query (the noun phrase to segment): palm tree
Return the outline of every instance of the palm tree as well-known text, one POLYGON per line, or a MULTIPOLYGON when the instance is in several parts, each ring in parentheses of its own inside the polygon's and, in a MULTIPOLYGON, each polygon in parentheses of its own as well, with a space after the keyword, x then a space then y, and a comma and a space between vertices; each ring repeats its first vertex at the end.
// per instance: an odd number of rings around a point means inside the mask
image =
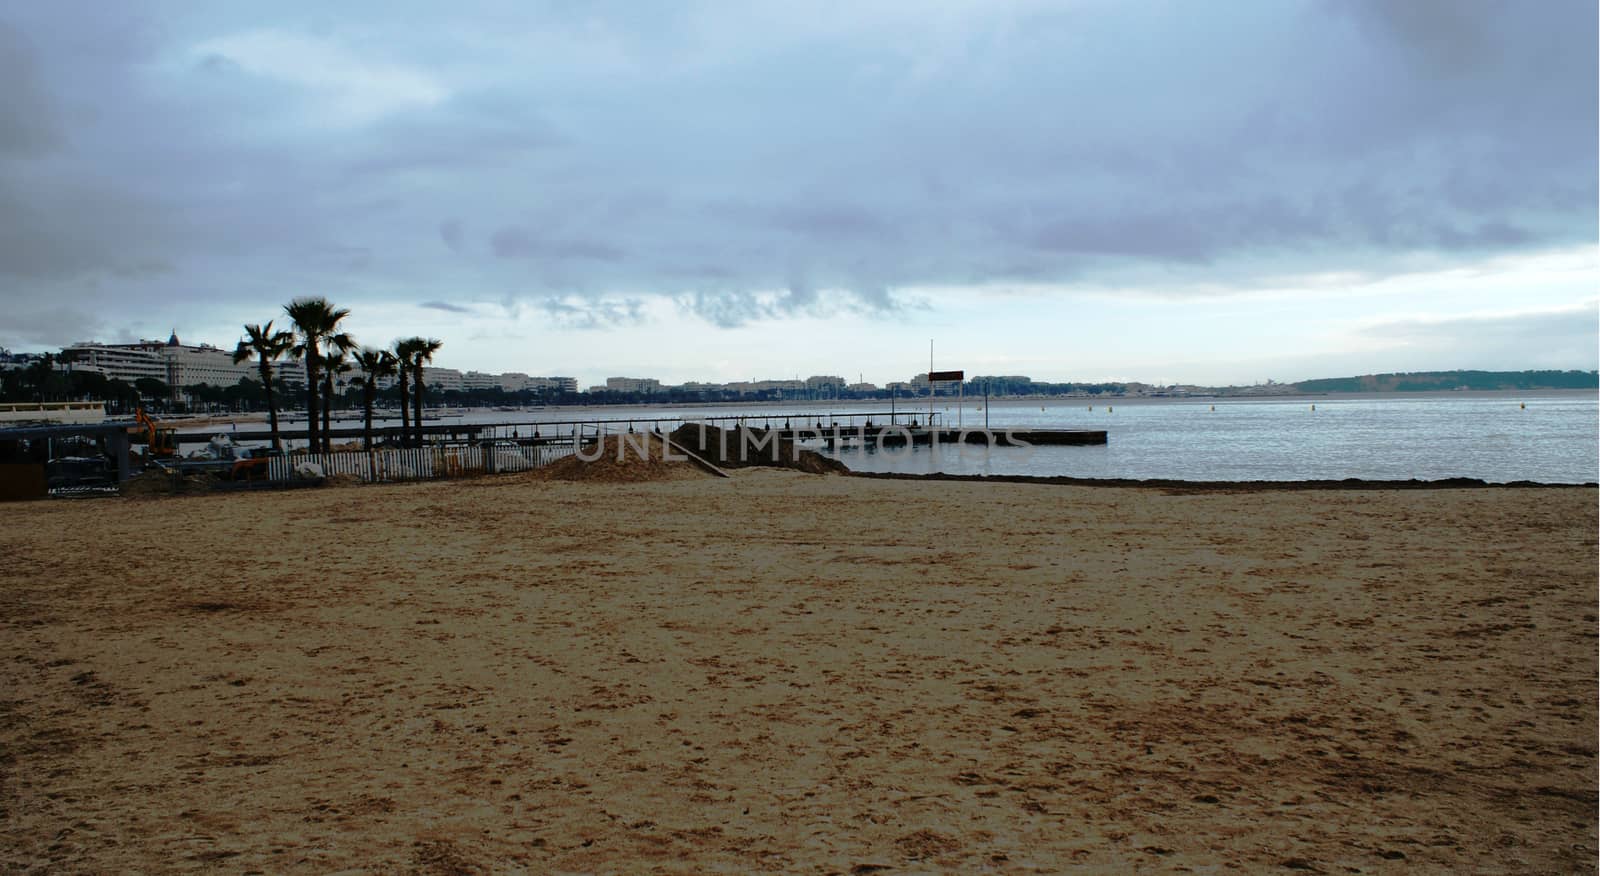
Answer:
POLYGON ((348 373, 353 369, 347 358, 347 349, 334 348, 323 355, 323 403, 322 420, 323 448, 324 452, 331 452, 331 430, 330 426, 331 412, 335 399, 336 380, 342 375, 348 373))
POLYGON ((312 451, 319 449, 318 416, 318 388, 323 346, 346 350, 354 346, 350 338, 339 330, 339 324, 350 312, 346 309, 336 309, 323 297, 301 297, 285 306, 285 311, 295 325, 299 338, 298 342, 291 350, 292 354, 304 360, 306 368, 307 393, 308 435, 312 451))
POLYGON ((240 340, 232 358, 235 364, 243 362, 254 356, 258 358, 258 369, 266 395, 272 444, 274 450, 282 451, 278 417, 273 389, 273 373, 272 362, 291 350, 294 344, 293 333, 281 330, 274 333, 270 319, 264 326, 251 324, 244 325, 246 336, 240 340))
POLYGON ((409 411, 409 395, 408 388, 412 365, 411 358, 415 355, 418 338, 396 340, 393 354, 396 360, 400 401, 401 423, 401 446, 410 446, 411 442, 409 411))
POLYGON ((379 381, 384 378, 396 376, 397 370, 397 360, 392 352, 385 349, 362 348, 355 356, 355 362, 363 373, 353 380, 363 388, 364 418, 364 446, 366 450, 372 450, 372 428, 374 408, 379 381))
POLYGON ((412 346, 412 355, 410 360, 413 373, 413 404, 414 408, 413 425, 415 431, 417 447, 423 445, 422 418, 424 387, 423 373, 425 363, 431 361, 433 356, 442 346, 442 340, 418 338, 408 339, 412 346))

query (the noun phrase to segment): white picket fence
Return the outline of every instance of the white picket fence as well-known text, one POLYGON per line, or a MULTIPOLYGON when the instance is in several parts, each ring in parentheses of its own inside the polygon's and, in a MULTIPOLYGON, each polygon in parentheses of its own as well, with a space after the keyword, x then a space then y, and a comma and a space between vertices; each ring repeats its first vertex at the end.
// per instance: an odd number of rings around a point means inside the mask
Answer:
POLYGON ((542 466, 574 452, 570 445, 497 445, 491 448, 471 445, 310 454, 299 453, 285 457, 274 457, 269 461, 268 476, 270 481, 288 481, 296 479, 295 467, 305 462, 317 465, 325 476, 348 475, 369 482, 411 481, 494 473, 525 471, 542 466))

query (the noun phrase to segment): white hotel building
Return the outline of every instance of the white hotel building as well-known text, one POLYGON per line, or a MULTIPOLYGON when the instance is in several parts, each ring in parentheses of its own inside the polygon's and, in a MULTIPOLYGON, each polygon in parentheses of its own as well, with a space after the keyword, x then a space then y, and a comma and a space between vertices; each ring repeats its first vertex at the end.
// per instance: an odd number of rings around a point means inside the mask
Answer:
MULTIPOLYGON (((158 379, 180 393, 184 387, 203 384, 225 387, 237 384, 241 378, 259 379, 258 362, 253 358, 234 364, 231 351, 204 344, 193 346, 181 344, 175 333, 167 341, 145 340, 129 344, 110 344, 87 340, 64 348, 62 358, 69 370, 97 372, 130 384, 142 378, 158 379)), ((518 372, 495 374, 428 366, 424 367, 424 382, 429 392, 440 392, 500 388, 510 392, 546 388, 576 392, 577 380, 571 377, 534 377, 518 372)), ((273 361, 274 375, 290 385, 305 386, 304 362, 286 357, 273 361)), ((380 379, 379 386, 386 389, 394 385, 395 378, 380 379)), ((340 381, 341 387, 355 374, 351 373, 340 381)))
MULTIPOLYGON (((81 342, 62 349, 70 370, 99 372, 110 378, 131 384, 142 378, 154 378, 177 390, 197 384, 207 384, 224 387, 237 384, 241 378, 259 380, 259 368, 254 359, 234 364, 231 350, 225 350, 206 344, 186 346, 173 334, 168 341, 144 340, 134 344, 107 344, 91 341, 81 342)), ((286 383, 305 385, 305 371, 303 363, 289 358, 273 362, 274 373, 286 383)))

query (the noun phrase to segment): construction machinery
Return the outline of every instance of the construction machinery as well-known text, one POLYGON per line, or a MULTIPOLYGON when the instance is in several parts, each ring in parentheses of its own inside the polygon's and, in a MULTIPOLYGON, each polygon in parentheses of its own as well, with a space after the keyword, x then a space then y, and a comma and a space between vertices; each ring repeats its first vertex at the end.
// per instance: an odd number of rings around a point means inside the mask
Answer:
POLYGON ((233 463, 226 475, 227 479, 238 481, 268 480, 270 459, 283 456, 282 451, 266 448, 245 448, 234 457, 233 463))
POLYGON ((176 429, 159 427, 141 406, 136 413, 136 420, 144 434, 149 457, 155 459, 170 459, 177 455, 176 429))

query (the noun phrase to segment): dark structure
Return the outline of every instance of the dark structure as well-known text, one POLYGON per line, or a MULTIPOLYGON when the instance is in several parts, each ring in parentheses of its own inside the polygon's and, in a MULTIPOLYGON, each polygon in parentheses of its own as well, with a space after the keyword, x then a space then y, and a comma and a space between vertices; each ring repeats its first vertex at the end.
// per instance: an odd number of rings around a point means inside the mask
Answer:
POLYGON ((130 440, 126 423, 27 425, 0 430, 0 500, 21 500, 43 498, 53 489, 114 487, 131 476, 130 440))

